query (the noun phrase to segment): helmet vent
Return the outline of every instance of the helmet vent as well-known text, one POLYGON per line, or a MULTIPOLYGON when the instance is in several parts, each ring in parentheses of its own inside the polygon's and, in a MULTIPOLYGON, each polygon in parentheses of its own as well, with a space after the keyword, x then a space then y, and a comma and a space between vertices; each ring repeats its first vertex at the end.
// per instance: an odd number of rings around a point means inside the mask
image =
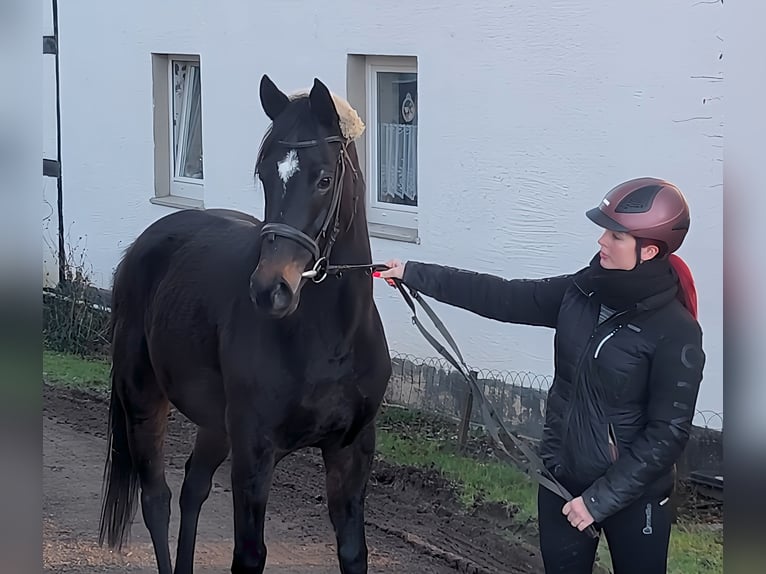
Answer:
POLYGON ((632 192, 622 199, 615 208, 615 212, 620 213, 645 213, 650 209, 655 197, 663 187, 662 185, 649 185, 640 188, 632 192))

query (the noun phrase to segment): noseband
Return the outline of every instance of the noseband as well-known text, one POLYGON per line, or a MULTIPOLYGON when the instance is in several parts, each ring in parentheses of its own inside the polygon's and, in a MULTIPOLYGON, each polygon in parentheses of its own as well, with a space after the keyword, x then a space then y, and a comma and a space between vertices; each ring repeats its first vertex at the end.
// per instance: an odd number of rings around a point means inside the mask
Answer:
MULTIPOLYGON (((340 143, 341 145, 335 172, 335 180, 330 203, 323 223, 316 237, 312 238, 302 231, 290 225, 283 223, 267 223, 262 226, 260 233, 262 238, 272 238, 279 236, 294 241, 311 253, 314 264, 311 270, 305 272, 302 276, 311 278, 316 284, 322 281, 327 277, 330 253, 340 230, 340 208, 347 163, 353 172, 355 180, 357 175, 348 155, 347 148, 348 140, 339 136, 331 136, 323 139, 328 143, 340 143), (320 242, 324 243, 324 247, 320 249, 320 242)), ((279 140, 278 144, 294 148, 306 148, 318 145, 321 140, 309 140, 293 142, 279 140)), ((350 221, 347 230, 352 223, 350 221)))

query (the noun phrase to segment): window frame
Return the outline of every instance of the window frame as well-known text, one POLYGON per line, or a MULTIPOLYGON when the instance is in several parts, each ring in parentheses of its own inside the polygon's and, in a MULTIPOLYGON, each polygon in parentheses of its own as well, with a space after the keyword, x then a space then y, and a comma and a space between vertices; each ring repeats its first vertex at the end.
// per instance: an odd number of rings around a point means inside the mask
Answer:
POLYGON ((201 59, 199 55, 174 53, 152 53, 153 101, 155 194, 149 201, 154 204, 183 209, 204 209, 205 170, 203 157, 203 179, 175 176, 176 166, 174 143, 174 75, 173 66, 174 62, 189 62, 199 66, 200 82, 200 117, 202 136, 202 147, 204 151, 204 139, 203 110, 204 104, 201 59))
MULTIPOLYGON (((194 64, 199 68, 200 84, 200 124, 202 124, 202 102, 201 67, 199 57, 193 56, 168 55, 167 61, 168 71, 167 77, 168 83, 168 111, 167 118, 168 122, 169 150, 170 188, 170 195, 202 201, 204 197, 204 139, 202 144, 203 154, 203 178, 199 179, 180 176, 176 176, 176 148, 174 140, 174 104, 174 72, 173 68, 175 62, 188 62, 194 64)), ((185 102, 190 100, 190 94, 185 94, 185 102)), ((188 137, 188 133, 184 133, 183 138, 188 137)))
MULTIPOLYGON (((367 126, 366 151, 367 193, 368 221, 373 235, 419 243, 417 235, 420 200, 420 171, 417 170, 416 182, 417 188, 417 206, 399 205, 378 201, 378 114, 377 105, 378 81, 377 72, 414 73, 419 83, 417 60, 410 56, 366 56, 365 61, 365 81, 367 126)), ((419 128, 415 145, 419 146, 419 128)), ((420 101, 418 89, 418 107, 420 101)))

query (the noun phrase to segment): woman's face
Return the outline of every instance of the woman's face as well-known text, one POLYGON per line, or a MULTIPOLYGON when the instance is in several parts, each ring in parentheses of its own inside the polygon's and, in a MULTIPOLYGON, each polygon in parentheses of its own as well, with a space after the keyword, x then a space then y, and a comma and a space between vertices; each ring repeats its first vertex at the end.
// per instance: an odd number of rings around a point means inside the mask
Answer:
MULTIPOLYGON (((606 229, 601 236, 598 241, 601 248, 600 253, 600 264, 605 269, 632 270, 636 265, 636 238, 628 233, 613 231, 606 229)), ((646 261, 656 256, 658 252, 658 248, 654 245, 648 245, 641 248, 640 256, 642 261, 646 261)))

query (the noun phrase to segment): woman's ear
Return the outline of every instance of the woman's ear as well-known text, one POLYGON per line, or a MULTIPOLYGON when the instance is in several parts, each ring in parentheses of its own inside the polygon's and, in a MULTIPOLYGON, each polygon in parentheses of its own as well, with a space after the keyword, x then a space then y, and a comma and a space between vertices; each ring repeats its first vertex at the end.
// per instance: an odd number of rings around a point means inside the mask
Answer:
POLYGON ((656 257, 659 252, 659 248, 653 244, 649 244, 641 247, 641 261, 644 262, 648 261, 656 257))

